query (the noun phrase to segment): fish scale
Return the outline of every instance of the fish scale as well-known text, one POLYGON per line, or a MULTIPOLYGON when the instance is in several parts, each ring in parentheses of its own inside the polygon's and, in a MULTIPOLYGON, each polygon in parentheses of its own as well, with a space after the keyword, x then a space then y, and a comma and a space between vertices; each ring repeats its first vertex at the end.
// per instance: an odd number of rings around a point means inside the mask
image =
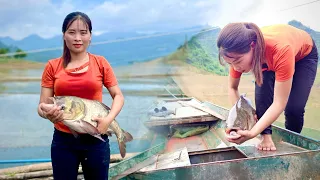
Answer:
MULTIPOLYGON (((62 123, 66 125, 75 136, 79 135, 76 133, 86 133, 91 135, 103 141, 99 132, 97 128, 97 122, 92 120, 92 118, 97 117, 105 117, 109 114, 110 108, 101 102, 73 96, 56 96, 48 98, 52 100, 53 104, 63 107, 63 119, 62 123)), ((110 124, 106 133, 106 134, 110 136, 112 131, 116 135, 118 143, 121 156, 125 158, 126 151, 126 147, 125 143, 133 140, 132 135, 128 132, 123 130, 119 125, 115 119, 110 124)), ((43 106, 43 111, 48 111, 54 106, 51 104, 47 104, 43 106)))
POLYGON ((250 99, 246 97, 246 94, 243 94, 230 110, 229 113, 228 118, 226 122, 227 126, 226 131, 228 134, 233 130, 251 130, 256 123, 255 115, 256 113, 255 109, 252 106, 250 99))

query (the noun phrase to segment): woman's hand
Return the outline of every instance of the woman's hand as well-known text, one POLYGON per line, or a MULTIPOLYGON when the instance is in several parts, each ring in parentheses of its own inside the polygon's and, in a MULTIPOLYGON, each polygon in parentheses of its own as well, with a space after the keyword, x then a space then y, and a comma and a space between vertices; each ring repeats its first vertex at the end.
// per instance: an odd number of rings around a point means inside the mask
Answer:
POLYGON ((40 103, 38 107, 39 112, 41 112, 41 116, 49 120, 53 123, 56 123, 63 120, 63 111, 60 106, 58 106, 51 104, 40 103))
POLYGON ((240 144, 241 144, 246 141, 253 138, 254 137, 255 137, 253 133, 251 131, 245 130, 238 130, 235 132, 236 131, 231 131, 230 134, 226 134, 226 137, 228 141, 233 143, 240 144))
POLYGON ((109 87, 108 90, 110 94, 113 99, 112 105, 110 109, 109 114, 105 117, 93 117, 92 120, 97 122, 97 128, 100 134, 106 134, 111 136, 111 134, 107 131, 109 127, 112 122, 120 112, 123 106, 124 102, 124 98, 120 89, 118 85, 114 85, 116 86, 109 87))
POLYGON ((97 123, 97 128, 100 134, 107 134, 107 131, 109 127, 112 122, 113 119, 109 119, 111 118, 108 116, 103 118, 99 117, 96 117, 92 118, 92 121, 96 121, 97 123))

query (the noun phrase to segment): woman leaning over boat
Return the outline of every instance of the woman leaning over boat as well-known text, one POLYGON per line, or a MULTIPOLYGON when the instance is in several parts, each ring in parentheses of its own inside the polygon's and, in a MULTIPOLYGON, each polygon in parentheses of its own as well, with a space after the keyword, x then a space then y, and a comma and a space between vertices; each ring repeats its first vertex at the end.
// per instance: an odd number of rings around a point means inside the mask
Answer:
POLYGON ((255 23, 231 23, 222 29, 217 40, 217 45, 219 49, 219 59, 222 64, 222 59, 230 65, 229 84, 229 95, 232 105, 240 98, 238 88, 240 81, 241 74, 251 72, 255 78, 255 95, 256 113, 258 120, 257 124, 249 131, 237 131, 238 136, 228 136, 228 141, 240 144, 260 134, 264 137, 257 149, 264 150, 277 150, 271 136, 272 132, 271 125, 280 115, 284 110, 285 118, 285 127, 289 130, 300 133, 303 127, 305 108, 311 88, 313 85, 317 71, 318 57, 317 49, 313 40, 307 32, 286 24, 271 25, 260 29, 255 23))
POLYGON ((101 134, 105 133, 113 119, 117 116, 124 104, 124 99, 111 66, 104 57, 86 52, 91 40, 92 22, 86 14, 79 12, 74 12, 67 15, 64 20, 62 27, 64 45, 62 57, 49 60, 45 67, 42 77, 40 100, 38 110, 40 116, 49 120, 54 124, 54 132, 51 147, 51 155, 54 179, 58 180, 63 179, 77 179, 79 163, 81 163, 84 176, 85 179, 94 179, 98 180, 107 179, 110 159, 110 152, 108 136, 103 134, 102 137, 106 142, 104 142, 88 134, 81 134, 76 138, 68 128, 61 122, 62 118, 62 108, 57 106, 48 112, 42 111, 42 105, 48 97, 57 96, 75 96, 88 99, 102 101, 103 85, 107 88, 113 99, 110 113, 106 118, 96 119, 98 122, 98 129, 101 134))

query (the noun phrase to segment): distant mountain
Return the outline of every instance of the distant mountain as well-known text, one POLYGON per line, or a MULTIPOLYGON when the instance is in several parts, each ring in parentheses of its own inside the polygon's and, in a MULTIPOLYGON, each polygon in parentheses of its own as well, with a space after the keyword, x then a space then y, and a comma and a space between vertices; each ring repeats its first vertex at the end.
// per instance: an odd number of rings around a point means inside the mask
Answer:
POLYGON ((0 41, 0 49, 3 48, 7 48, 7 46, 0 41))
POLYGON ((8 49, 10 53, 11 52, 15 52, 18 48, 12 45, 9 46, 4 43, 0 41, 0 49, 8 49))
MULTIPOLYGON (((158 35, 164 32, 157 32, 153 34, 140 33, 136 32, 110 32, 99 35, 92 38, 92 45, 89 46, 89 52, 104 56, 112 63, 110 64, 118 65, 130 63, 138 61, 143 61, 152 59, 167 55, 175 51, 184 42, 186 37, 191 37, 202 29, 208 26, 197 26, 183 29, 180 31, 187 31, 194 30, 194 32, 173 32, 173 34, 162 36, 158 35), (126 39, 131 39, 131 40, 120 42, 116 42, 94 45, 94 43, 117 40, 123 40, 126 39), (156 37, 145 37, 154 35, 156 37), (142 38, 133 40, 132 38, 142 38)), ((7 37, 0 39, 4 44, 9 45, 17 46, 24 51, 51 48, 62 47, 63 44, 62 35, 47 39, 44 39, 37 35, 32 35, 17 41, 7 37)), ((53 58, 60 57, 62 53, 62 49, 56 50, 33 53, 28 54, 27 59, 33 60, 41 62, 45 62, 53 58)))
POLYGON ((15 39, 14 41, 12 38, 8 37, 0 37, 0 41, 4 44, 9 45, 14 44, 15 39))

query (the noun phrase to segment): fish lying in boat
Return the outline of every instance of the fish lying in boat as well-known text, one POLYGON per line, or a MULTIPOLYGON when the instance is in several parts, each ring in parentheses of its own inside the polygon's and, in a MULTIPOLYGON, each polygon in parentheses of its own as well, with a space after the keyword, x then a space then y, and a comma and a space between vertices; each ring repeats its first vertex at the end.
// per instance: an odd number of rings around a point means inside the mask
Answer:
POLYGON ((228 117, 226 121, 227 126, 225 131, 226 133, 231 135, 235 135, 234 131, 241 130, 251 130, 252 128, 256 123, 256 121, 255 116, 256 112, 252 105, 251 101, 249 98, 245 97, 245 94, 240 96, 240 98, 230 110, 229 113, 228 117))
MULTIPOLYGON (((98 101, 81 98, 73 96, 57 96, 48 98, 54 103, 52 104, 46 104, 43 110, 48 111, 52 108, 54 104, 62 107, 63 111, 63 122, 70 130, 76 137, 79 133, 86 133, 91 135, 103 141, 104 141, 99 133, 97 129, 97 122, 92 120, 93 117, 105 117, 110 113, 110 108, 106 105, 98 101)), ((119 125, 116 120, 113 120, 108 129, 107 133, 110 137, 112 132, 116 135, 118 143, 121 156, 124 157, 126 153, 126 147, 125 143, 133 140, 133 138, 131 134, 121 129, 119 125)))

